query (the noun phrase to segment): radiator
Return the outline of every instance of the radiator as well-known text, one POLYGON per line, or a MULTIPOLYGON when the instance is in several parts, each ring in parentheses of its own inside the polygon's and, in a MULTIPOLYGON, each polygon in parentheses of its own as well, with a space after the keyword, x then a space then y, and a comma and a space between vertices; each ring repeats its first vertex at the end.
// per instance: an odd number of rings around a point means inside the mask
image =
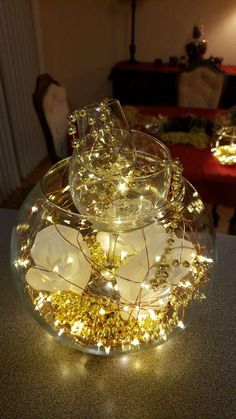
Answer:
POLYGON ((39 74, 39 67, 34 29, 32 15, 31 4, 31 0, 1 0, 0 25, 0 52, 1 78, 2 86, 0 99, 1 101, 1 114, 0 159, 0 183, 1 187, 0 192, 0 201, 6 198, 8 194, 20 185, 20 179, 27 177, 38 164, 46 157, 47 153, 44 137, 32 103, 32 94, 35 88, 36 79, 39 74))

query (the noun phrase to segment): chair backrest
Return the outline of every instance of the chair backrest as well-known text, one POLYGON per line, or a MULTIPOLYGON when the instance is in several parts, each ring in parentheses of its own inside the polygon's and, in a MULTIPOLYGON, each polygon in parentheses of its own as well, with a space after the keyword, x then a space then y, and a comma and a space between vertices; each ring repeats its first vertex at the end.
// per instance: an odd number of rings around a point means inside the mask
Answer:
POLYGON ((225 74, 219 70, 212 67, 213 66, 200 65, 188 71, 181 72, 179 79, 178 94, 178 105, 181 107, 210 108, 214 109, 218 107, 222 93, 225 81, 225 74))
POLYGON ((66 128, 67 124, 67 115, 69 112, 65 88, 61 86, 58 82, 54 80, 47 74, 43 74, 37 77, 35 93, 33 95, 33 103, 41 124, 44 134, 50 159, 54 163, 67 156, 66 128))

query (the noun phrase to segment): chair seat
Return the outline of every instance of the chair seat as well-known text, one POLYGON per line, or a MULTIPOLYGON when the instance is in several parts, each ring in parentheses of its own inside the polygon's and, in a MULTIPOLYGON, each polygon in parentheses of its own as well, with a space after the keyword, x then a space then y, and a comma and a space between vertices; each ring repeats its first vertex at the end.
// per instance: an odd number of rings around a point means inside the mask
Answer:
POLYGON ((67 116, 69 112, 69 108, 67 100, 65 88, 56 81, 48 74, 43 74, 37 77, 36 88, 33 97, 33 103, 43 130, 47 146, 49 156, 53 164, 54 163, 67 156, 68 152, 66 133, 67 121, 67 116))
POLYGON ((66 157, 67 153, 66 133, 67 121, 67 116, 69 112, 69 108, 67 103, 66 92, 65 88, 61 86, 55 84, 51 84, 48 89, 43 99, 43 106, 45 117, 52 135, 55 151, 58 157, 62 158, 66 157))

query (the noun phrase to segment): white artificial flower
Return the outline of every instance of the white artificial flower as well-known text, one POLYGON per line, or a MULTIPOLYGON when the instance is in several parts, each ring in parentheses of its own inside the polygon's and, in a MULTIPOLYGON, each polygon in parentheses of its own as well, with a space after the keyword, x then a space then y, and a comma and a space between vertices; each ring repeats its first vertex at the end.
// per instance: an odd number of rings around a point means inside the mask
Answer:
MULTIPOLYGON (((170 269, 167 284, 161 285, 155 290, 148 285, 155 267, 151 268, 154 263, 158 261, 166 246, 169 236, 166 232, 164 227, 152 222, 148 227, 130 232, 119 234, 116 242, 115 255, 121 256, 124 252, 127 256, 123 262, 123 266, 116 271, 116 276, 117 284, 121 297, 121 301, 128 304, 141 304, 155 305, 167 303, 169 294, 173 289, 189 272, 189 268, 184 267, 180 265, 176 267, 174 266, 170 269)), ((196 254, 193 244, 189 240, 181 239, 174 235, 175 240, 172 251, 167 254, 167 263, 171 264, 176 259, 180 262, 186 260, 191 263, 196 254)), ((112 234, 101 232, 96 236, 106 254, 108 252, 112 234)))
POLYGON ((119 233, 116 238, 112 233, 102 232, 98 232, 97 239, 106 255, 109 253, 111 243, 115 240, 116 242, 115 247, 114 254, 122 259, 122 254, 124 253, 128 256, 139 254, 145 247, 145 242, 144 233, 148 240, 150 236, 150 232, 154 233, 158 235, 166 231, 163 226, 157 226, 156 224, 152 224, 142 229, 136 229, 136 230, 123 233, 119 233))
POLYGON ((91 269, 90 263, 85 259, 90 257, 90 252, 87 245, 83 240, 82 235, 75 229, 62 225, 52 225, 43 229, 37 233, 31 251, 31 256, 36 266, 29 269, 26 275, 26 282, 36 290, 43 290, 53 292, 61 290, 70 290, 76 293, 81 293, 88 282, 90 277, 91 269))

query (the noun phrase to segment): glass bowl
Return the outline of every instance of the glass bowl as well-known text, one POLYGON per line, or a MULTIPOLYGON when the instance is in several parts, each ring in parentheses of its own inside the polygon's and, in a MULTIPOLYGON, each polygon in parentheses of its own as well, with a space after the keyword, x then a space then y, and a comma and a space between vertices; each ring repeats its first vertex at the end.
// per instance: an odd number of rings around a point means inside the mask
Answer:
MULTIPOLYGON (((157 206, 153 205, 150 211, 126 218, 121 229, 111 227, 107 217, 101 218, 98 223, 97 215, 80 214, 75 206, 70 193, 69 174, 71 158, 61 161, 51 168, 42 180, 41 184, 36 185, 25 201, 20 211, 18 219, 12 233, 11 248, 11 264, 15 283, 22 299, 38 322, 51 334, 64 343, 89 353, 107 356, 134 352, 161 344, 179 331, 185 328, 192 316, 196 314, 207 295, 215 257, 213 228, 203 204, 197 192, 181 175, 179 163, 168 160, 167 167, 160 176, 167 184, 168 193, 163 195, 162 204, 157 206)), ((154 176, 152 188, 159 187, 159 178, 154 176)), ((140 182, 142 194, 144 186, 140 182)))

